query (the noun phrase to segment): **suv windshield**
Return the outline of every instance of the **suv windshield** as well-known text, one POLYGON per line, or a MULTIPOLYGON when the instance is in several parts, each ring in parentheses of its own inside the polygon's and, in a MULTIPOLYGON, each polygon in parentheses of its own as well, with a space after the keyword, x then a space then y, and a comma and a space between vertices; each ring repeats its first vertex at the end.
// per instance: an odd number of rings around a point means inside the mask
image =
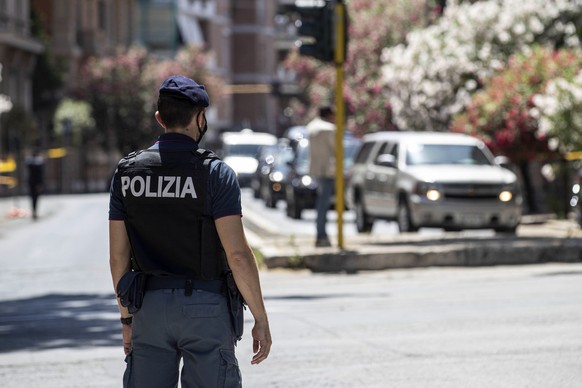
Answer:
POLYGON ((452 164, 475 165, 491 165, 491 162, 481 149, 477 146, 471 145, 439 144, 412 144, 408 146, 406 154, 406 165, 437 165, 452 164))
POLYGON ((255 157, 257 154, 261 145, 259 144, 231 144, 229 145, 225 145, 224 150, 224 155, 229 156, 244 156, 255 157))

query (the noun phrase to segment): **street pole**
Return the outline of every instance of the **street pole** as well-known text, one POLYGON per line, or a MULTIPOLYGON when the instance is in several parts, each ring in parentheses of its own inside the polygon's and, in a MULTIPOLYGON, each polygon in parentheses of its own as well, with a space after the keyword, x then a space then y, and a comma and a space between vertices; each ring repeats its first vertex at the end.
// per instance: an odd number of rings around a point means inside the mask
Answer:
POLYGON ((344 154, 343 142, 344 134, 344 126, 345 118, 343 92, 344 72, 343 65, 345 61, 345 6, 342 0, 337 0, 335 8, 335 49, 334 60, 336 68, 336 191, 337 230, 337 242, 340 249, 344 249, 343 228, 344 196, 344 164, 343 166, 344 154))

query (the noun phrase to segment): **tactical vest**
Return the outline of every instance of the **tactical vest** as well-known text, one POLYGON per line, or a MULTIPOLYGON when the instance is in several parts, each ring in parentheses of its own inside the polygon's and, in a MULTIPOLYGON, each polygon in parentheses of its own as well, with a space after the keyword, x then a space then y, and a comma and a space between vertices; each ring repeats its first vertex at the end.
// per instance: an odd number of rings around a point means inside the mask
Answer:
POLYGON ((195 151, 173 151, 145 150, 130 154, 118 164, 117 184, 126 212, 125 223, 132 250, 132 264, 135 269, 152 275, 180 277, 204 280, 220 279, 227 268, 226 256, 215 227, 214 221, 207 212, 207 189, 210 162, 219 158, 210 151, 199 149, 195 151))

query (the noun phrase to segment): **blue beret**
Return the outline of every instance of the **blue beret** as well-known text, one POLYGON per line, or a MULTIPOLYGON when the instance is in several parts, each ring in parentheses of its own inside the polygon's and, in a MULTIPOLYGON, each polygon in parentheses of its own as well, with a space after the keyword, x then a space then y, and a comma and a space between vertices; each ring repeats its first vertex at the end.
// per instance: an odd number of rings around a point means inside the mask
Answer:
POLYGON ((209 105, 209 97, 203 85, 200 85, 191 79, 180 75, 174 75, 165 80, 162 84, 159 91, 160 95, 167 95, 175 98, 188 100, 197 106, 208 107, 209 105))

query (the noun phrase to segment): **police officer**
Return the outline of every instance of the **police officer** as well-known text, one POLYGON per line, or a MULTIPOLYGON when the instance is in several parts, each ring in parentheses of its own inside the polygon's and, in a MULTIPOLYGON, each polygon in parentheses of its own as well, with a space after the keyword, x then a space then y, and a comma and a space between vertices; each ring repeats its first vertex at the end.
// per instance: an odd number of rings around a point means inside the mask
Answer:
POLYGON ((139 310, 132 315, 118 300, 121 317, 123 342, 127 365, 124 377, 124 387, 154 388, 177 387, 179 377, 183 387, 241 387, 241 377, 234 351, 236 339, 225 292, 224 273, 230 271, 254 318, 252 364, 259 364, 267 358, 271 345, 270 329, 262 295, 256 262, 245 236, 241 219, 241 197, 236 174, 212 153, 197 147, 208 128, 204 109, 209 106, 209 98, 203 86, 184 76, 171 76, 161 84, 155 118, 165 130, 156 143, 146 150, 131 154, 121 160, 112 181, 109 212, 110 246, 110 268, 115 289, 119 292, 118 284, 122 278, 132 274, 145 274, 143 284, 144 296, 139 310), (181 359, 183 366, 180 378, 179 367, 181 359))

